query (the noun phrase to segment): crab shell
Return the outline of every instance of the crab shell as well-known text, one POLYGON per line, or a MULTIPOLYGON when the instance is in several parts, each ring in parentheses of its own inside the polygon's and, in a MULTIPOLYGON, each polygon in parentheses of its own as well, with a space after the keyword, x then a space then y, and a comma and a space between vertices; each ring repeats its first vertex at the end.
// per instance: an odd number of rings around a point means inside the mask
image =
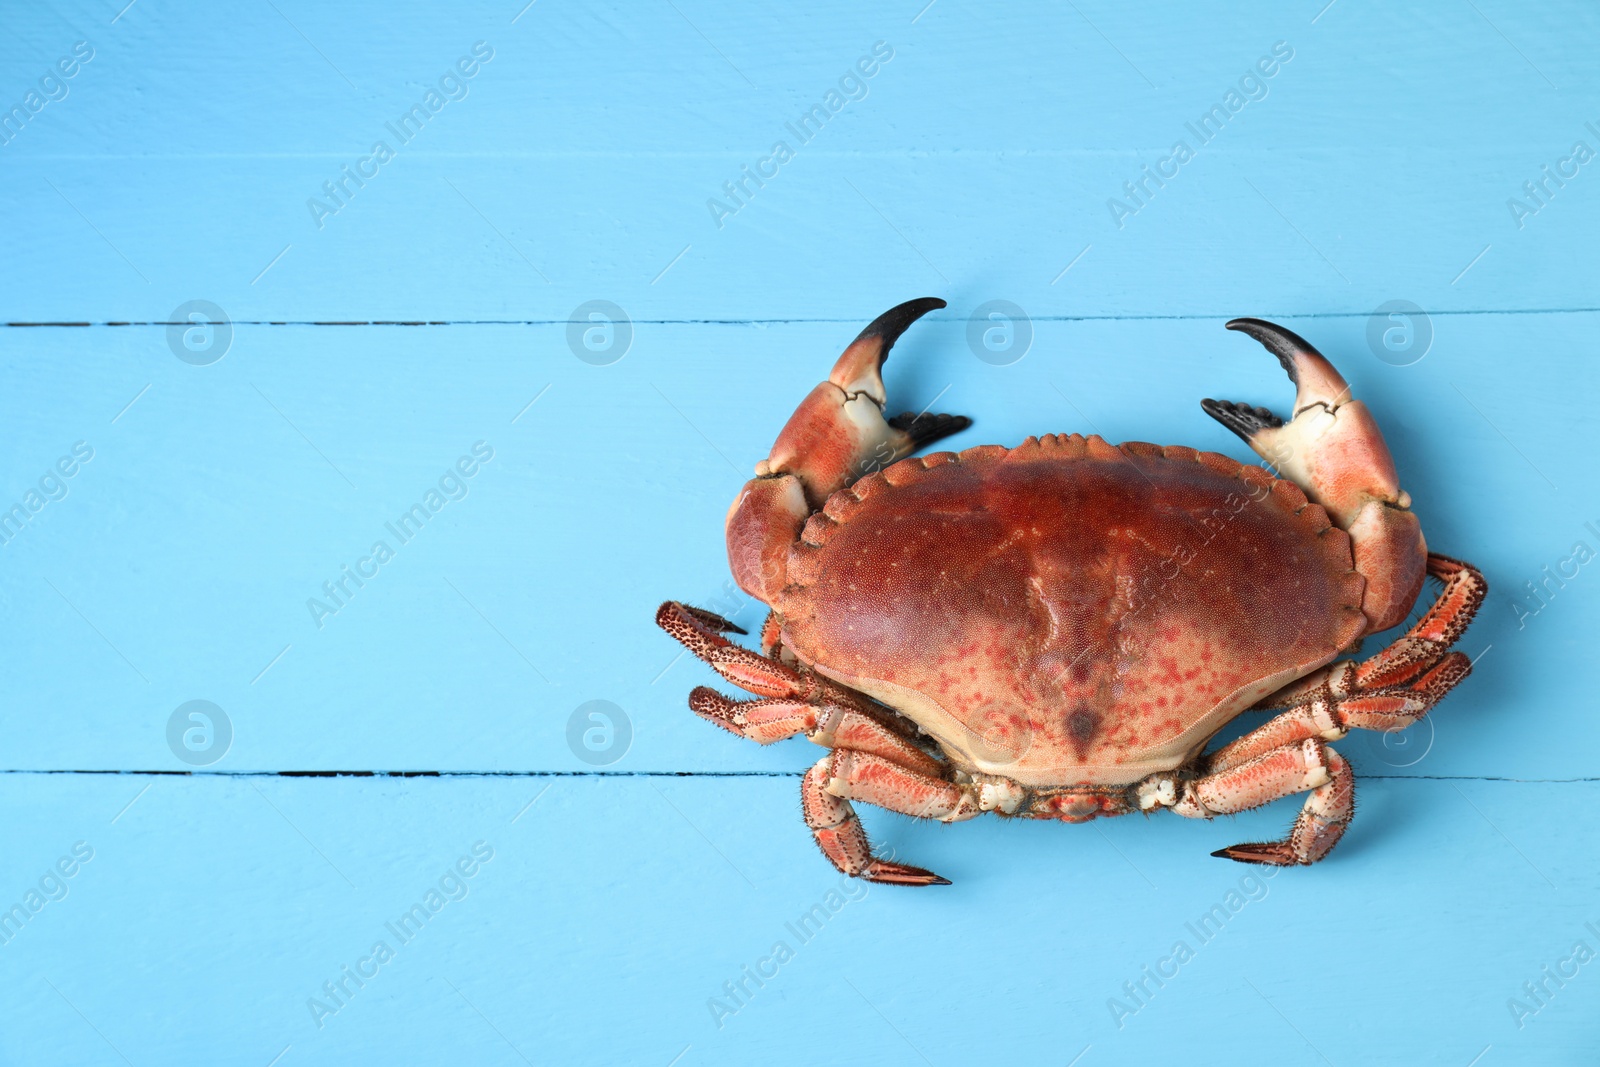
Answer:
POLYGON ((1216 453, 1136 443, 1113 446, 1096 437, 1046 435, 1011 449, 989 446, 906 459, 834 493, 791 548, 780 602, 784 642, 804 664, 911 717, 963 769, 1008 777, 1025 786, 1122 785, 1186 764, 1225 723, 1257 701, 1330 661, 1364 633, 1363 578, 1354 570, 1349 536, 1295 485, 1216 453))

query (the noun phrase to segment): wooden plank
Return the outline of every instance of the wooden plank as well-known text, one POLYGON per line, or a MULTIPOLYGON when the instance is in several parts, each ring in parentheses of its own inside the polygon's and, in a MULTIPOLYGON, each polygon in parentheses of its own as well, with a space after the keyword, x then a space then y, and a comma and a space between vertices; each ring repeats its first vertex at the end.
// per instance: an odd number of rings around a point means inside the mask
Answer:
POLYGON ((0 1061, 88 1063, 527 1062, 667 1064, 833 1061, 1127 1063, 1184 1053, 1196 1062, 1588 1063, 1595 1043, 1595 777, 1590 652, 1600 634, 1586 551, 1600 549, 1600 499, 1592 463, 1597 199, 1573 145, 1600 151, 1592 5, 1405 7, 1348 1, 1230 7, 821 3, 793 12, 711 4, 459 4, 435 11, 277 1, 238 8, 116 0, 14 10, 0 36, 0 126, 5 219, 0 321, 154 324, 0 328, 0 515, 38 492, 26 529, 0 544, 5 756, 0 761, 0 1061), (1197 409, 1203 395, 1287 406, 1288 388, 1270 358, 1220 325, 1235 314, 1283 320, 1333 356, 1382 421, 1434 547, 1481 564, 1493 591, 1465 644, 1477 672, 1422 728, 1341 743, 1361 777, 1358 821, 1329 863, 1272 877, 1210 858, 1216 847, 1280 835, 1294 802, 1205 825, 1166 816, 1076 827, 983 820, 948 828, 862 811, 877 843, 956 881, 934 893, 840 883, 797 819, 797 775, 819 752, 800 740, 762 750, 714 731, 683 707, 689 687, 715 680, 649 624, 656 603, 675 596, 757 622, 760 608, 731 590, 720 538, 724 509, 795 403, 867 319, 924 293, 951 302, 903 341, 888 371, 895 406, 974 415, 954 447, 1074 430, 1249 454, 1197 409), (1026 308, 1032 347, 1004 366, 972 351, 968 317, 996 298, 1026 308), (624 308, 631 341, 616 363, 573 348, 568 323, 596 299, 624 308), (1429 308, 1425 359, 1374 348, 1374 308, 1401 299, 1429 308), (880 41, 895 51, 814 135, 787 131, 880 41), (1202 139, 1195 124, 1279 42, 1294 54, 1202 139), (202 299, 221 308, 232 334, 174 334, 163 324, 202 299), (793 157, 738 204, 723 189, 793 136, 793 157), (413 137, 387 132, 432 86, 451 96, 413 137), (439 81, 480 40, 495 53, 456 92, 439 81), (444 777, 284 777, 282 770, 444 771, 444 777), (342 176, 392 135, 394 154, 358 185, 342 176), (388 528, 434 490, 440 503, 404 540, 388 528), (80 40, 94 51, 69 79, 40 83, 80 40), (1183 139, 1195 153, 1161 184, 1145 178, 1183 139), (346 575, 382 540, 391 554, 358 588, 346 575))
POLYGON ((865 317, 906 286, 947 296, 964 309, 1000 295, 1040 315, 1231 315, 1242 298, 1273 314, 1364 313, 1393 298, 1451 311, 1593 307, 1584 272, 1540 270, 1548 262, 1581 262, 1600 231, 1600 205, 1574 162, 1571 179, 1532 201, 1522 190, 1584 141, 1596 151, 1595 71, 1562 46, 1596 24, 1593 10, 1569 3, 1525 13, 1503 3, 1445 15, 1345 2, 1315 16, 1257 4, 1226 14, 1140 18, 1104 5, 1027 5, 1000 19, 981 9, 941 2, 913 23, 900 7, 833 4, 790 15, 734 13, 710 5, 533 7, 513 24, 502 5, 469 5, 449 16, 282 4, 215 17, 143 3, 110 26, 97 14, 19 13, 20 33, 4 47, 7 69, 45 74, 76 39, 90 40, 95 57, 6 144, 9 248, 0 300, 7 320, 163 320, 184 301, 206 298, 239 320, 565 319, 585 300, 608 298, 639 319, 865 317), (387 129, 481 40, 495 55, 404 144, 387 129), (865 55, 878 72, 806 142, 786 130, 865 55), (795 156, 735 202, 722 191, 785 141, 795 156), (1262 62, 1274 75, 1247 85, 1215 132, 1188 131, 1262 62), (396 153, 358 187, 339 170, 370 158, 378 140, 396 153), (1195 152, 1189 163, 1167 162, 1178 140, 1195 152), (1173 175, 1161 188, 1142 175, 1146 165, 1173 175), (713 198, 740 209, 730 219, 707 207, 713 198), (317 196, 339 213, 324 217, 307 206, 317 196), (1538 215, 1516 218, 1514 196, 1538 215), (875 41, 895 58, 871 60, 875 41), (344 180, 336 201, 321 188, 344 180))
POLYGON ((693 1064, 817 1061, 847 1040, 860 1056, 891 1063, 955 1063, 996 1056, 1050 1062, 1121 1063, 1159 1054, 1181 1034, 1197 1059, 1222 1060, 1245 1043, 1277 1062, 1467 1062, 1491 1046, 1482 1062, 1579 1062, 1595 1039, 1596 989, 1589 962, 1558 986, 1541 972, 1598 943, 1593 824, 1548 814, 1594 807, 1596 784, 1369 782, 1355 830, 1329 863, 1265 879, 1205 854, 1237 839, 1276 833, 1287 814, 1275 809, 1209 825, 1167 817, 1067 826, 982 820, 947 829, 866 815, 885 845, 956 880, 938 892, 839 884, 800 827, 789 779, 380 780, 156 779, 134 777, 8 776, 0 784, 5 821, 3 900, 9 905, 81 840, 94 854, 0 949, 8 991, 0 1047, 10 1062, 122 1063, 181 1062, 285 1064, 383 1058, 403 1062, 645 1062, 693 1064), (437 909, 402 942, 389 928, 479 841, 494 857, 441 891, 437 909), (348 966, 369 972, 329 1015, 307 1007, 348 966), (1549 994, 1535 1006, 1522 985, 1544 981, 1549 994), (1515 1020, 1507 1002, 1516 997, 1539 1010, 1515 1020), (374 967, 379 940, 394 958, 374 967), (758 987, 744 968, 769 972, 758 987))
MULTIPOLYGON (((8 331, 10 391, 0 402, 15 458, 2 500, 17 503, 80 440, 95 453, 0 554, 13 662, 6 722, 11 767, 180 768, 164 732, 177 706, 201 698, 225 708, 236 731, 225 769, 585 769, 566 741, 568 720, 582 703, 603 698, 624 708, 634 732, 619 769, 799 769, 814 756, 803 742, 764 750, 721 735, 686 712, 686 691, 715 679, 650 624, 655 604, 672 597, 720 608, 754 627, 762 611, 730 586, 720 528, 726 507, 793 407, 858 328, 855 323, 641 325, 625 359, 598 368, 573 357, 561 327, 320 328, 239 327, 227 356, 201 368, 174 358, 161 327, 8 331), (404 543, 389 529, 442 480, 458 494, 404 543), (478 441, 495 454, 469 478, 446 477, 478 441), (371 547, 381 540, 394 557, 377 567, 371 547), (345 573, 377 570, 360 588, 345 573)), ((1596 733, 1580 651, 1597 640, 1594 589, 1572 546, 1600 547, 1594 468, 1568 442, 1594 424, 1584 362, 1595 315, 1435 316, 1432 351, 1417 364, 1394 367, 1371 354, 1364 319, 1288 320, 1333 355, 1382 420, 1432 544, 1483 566, 1493 592, 1464 646, 1480 666, 1409 749, 1347 743, 1364 771, 1566 778, 1590 774, 1596 733), (1518 707, 1539 706, 1538 730, 1518 707)), ((902 341, 888 369, 894 407, 970 413, 978 422, 953 447, 1073 430, 1251 454, 1198 409, 1204 395, 1288 407, 1291 387, 1267 353, 1212 321, 1037 322, 1031 352, 1009 367, 975 359, 962 321, 942 313, 902 341)))

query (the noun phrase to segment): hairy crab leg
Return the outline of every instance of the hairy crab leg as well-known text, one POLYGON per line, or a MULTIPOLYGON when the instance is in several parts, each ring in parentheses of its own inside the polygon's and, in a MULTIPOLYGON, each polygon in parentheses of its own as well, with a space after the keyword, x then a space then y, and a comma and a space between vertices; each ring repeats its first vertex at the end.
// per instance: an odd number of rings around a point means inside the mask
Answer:
MULTIPOLYGON (((825 856, 843 873, 886 884, 932 885, 950 882, 926 870, 873 857, 866 834, 846 797, 853 781, 867 781, 883 787, 862 798, 910 814, 943 817, 964 804, 961 789, 944 779, 944 765, 914 745, 898 723, 876 713, 867 702, 828 680, 732 644, 721 636, 721 618, 671 601, 658 610, 657 623, 729 681, 765 698, 738 702, 706 687, 696 687, 689 702, 694 713, 740 736, 766 744, 805 733, 813 742, 835 748, 802 779, 802 805, 805 821, 825 856), (897 795, 894 785, 910 786, 910 798, 897 795)), ((968 814, 952 816, 965 819, 980 812, 974 801, 968 814)))
POLYGON ((829 791, 832 755, 825 757, 810 769, 802 780, 801 796, 804 819, 823 854, 842 873, 876 883, 919 886, 952 884, 948 880, 922 868, 896 863, 875 857, 865 832, 849 801, 829 791))
POLYGON ((1183 793, 1172 810, 1187 817, 1210 819, 1216 815, 1238 813, 1302 791, 1311 793, 1287 838, 1276 842, 1239 844, 1216 851, 1213 855, 1238 861, 1274 865, 1308 865, 1322 859, 1339 841, 1350 821, 1354 805, 1354 779, 1344 758, 1318 739, 1308 738, 1267 752, 1233 768, 1183 784, 1183 793))
POLYGON ((944 766, 880 719, 865 711, 829 702, 811 703, 781 697, 737 702, 707 687, 698 687, 690 694, 689 706, 697 715, 747 739, 766 745, 802 734, 815 744, 830 748, 845 748, 881 756, 911 770, 932 776, 943 776, 944 766))
POLYGON ((899 759, 841 746, 815 764, 802 781, 802 799, 806 820, 824 854, 843 872, 873 881, 921 885, 950 883, 921 869, 892 864, 882 869, 883 862, 872 858, 868 841, 850 802, 854 798, 901 814, 947 822, 964 821, 993 808, 1012 811, 1022 802, 1022 791, 1012 783, 962 784, 906 765, 899 759))
POLYGON ((1376 687, 1400 681, 1437 659, 1440 653, 1458 641, 1485 600, 1488 582, 1473 565, 1431 553, 1428 558, 1428 573, 1444 582, 1442 593, 1420 620, 1403 637, 1358 666, 1356 680, 1362 687, 1376 687))
POLYGON ((1402 730, 1419 720, 1471 672, 1470 660, 1461 652, 1451 652, 1409 684, 1336 696, 1331 686, 1325 692, 1278 715, 1266 723, 1207 757, 1203 764, 1210 774, 1232 770, 1271 750, 1313 737, 1336 742, 1354 728, 1384 731, 1402 730))
POLYGON ((702 686, 691 693, 690 704, 695 713, 743 737, 767 743, 804 733, 815 743, 839 747, 819 761, 802 779, 802 810, 806 824, 824 855, 843 873, 879 883, 920 886, 951 883, 929 871, 874 857, 864 829, 847 797, 854 795, 911 815, 938 816, 962 802, 961 790, 943 780, 944 766, 875 719, 857 709, 779 699, 736 702, 702 686), (864 794, 850 791, 865 778, 879 788, 865 787, 864 794))
MULTIPOLYGON (((1280 865, 1311 864, 1326 855, 1340 839, 1353 813, 1353 778, 1345 761, 1323 743, 1341 738, 1351 729, 1396 730, 1416 722, 1471 672, 1471 662, 1461 651, 1448 652, 1481 604, 1487 587, 1481 574, 1471 566, 1440 556, 1429 556, 1429 572, 1445 580, 1445 588, 1433 606, 1406 635, 1364 662, 1343 661, 1290 688, 1301 702, 1205 759, 1208 774, 1196 781, 1174 807, 1180 814, 1203 817, 1242 810, 1309 788, 1313 791, 1289 836, 1281 842, 1234 845, 1213 854, 1238 861, 1280 865)), ((1270 700, 1281 705, 1283 693, 1270 700)))
POLYGON ((945 822, 964 821, 982 813, 976 786, 954 783, 940 775, 930 775, 908 768, 896 761, 875 754, 840 747, 826 758, 829 774, 827 787, 835 796, 863 801, 888 810, 918 818, 930 818, 945 822))
POLYGON ((863 702, 849 690, 817 675, 733 644, 722 636, 717 625, 706 621, 708 613, 671 600, 662 604, 656 614, 656 623, 690 652, 709 665, 727 680, 759 696, 798 699, 808 702, 827 700, 850 706, 860 706, 863 702))
MULTIPOLYGON (((1443 589, 1423 617, 1397 640, 1357 666, 1354 681, 1362 688, 1379 688, 1404 682, 1432 666, 1461 636, 1485 600, 1487 589, 1485 578, 1474 566, 1440 555, 1428 555, 1428 574, 1443 581, 1443 589)), ((1311 700, 1352 661, 1340 661, 1298 680, 1255 705, 1261 709, 1290 707, 1311 700)))
POLYGON ((1403 729, 1422 717, 1471 672, 1471 662, 1464 654, 1447 650, 1461 635, 1484 600, 1487 586, 1482 574, 1471 566, 1439 555, 1429 555, 1429 572, 1445 581, 1440 596, 1414 627, 1393 643, 1365 661, 1342 660, 1291 685, 1261 703, 1258 707, 1288 707, 1283 713, 1207 757, 1206 766, 1213 773, 1235 767, 1272 748, 1311 737, 1337 741, 1352 727, 1385 731, 1403 729))
POLYGON ((782 628, 782 619, 775 610, 768 613, 761 627, 759 640, 762 654, 770 658, 777 658, 782 655, 784 651, 781 638, 782 628))
MULTIPOLYGON (((833 731, 870 720, 887 732, 909 741, 915 736, 916 729, 890 711, 870 702, 867 698, 816 673, 793 666, 774 656, 759 654, 731 643, 718 631, 734 627, 716 625, 724 620, 700 609, 669 601, 659 607, 656 623, 727 680, 769 700, 750 703, 765 708, 759 713, 762 721, 783 715, 771 709, 781 706, 831 708, 853 712, 847 720, 818 721, 829 737, 833 731)), ((737 709, 739 704, 701 686, 690 697, 691 708, 705 718, 731 728, 732 719, 724 715, 724 708, 737 709)), ((818 728, 814 725, 769 738, 773 740, 818 728)), ((923 755, 913 744, 906 750, 923 755)), ((753 735, 746 735, 763 743, 768 743, 753 735)))

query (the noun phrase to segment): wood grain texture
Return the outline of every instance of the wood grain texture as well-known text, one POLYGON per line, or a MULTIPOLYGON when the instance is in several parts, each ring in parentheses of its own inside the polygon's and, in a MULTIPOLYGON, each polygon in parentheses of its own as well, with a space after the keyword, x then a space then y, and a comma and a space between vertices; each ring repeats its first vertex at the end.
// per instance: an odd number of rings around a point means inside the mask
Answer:
POLYGON ((1593 1060, 1597 977, 1544 978, 1582 941, 1598 952, 1595 683, 1600 496, 1593 464, 1599 162, 1600 116, 1591 5, 1229 5, 810 5, 803 12, 716 4, 210 5, 76 1, 0 15, 0 322, 91 326, 0 326, 0 515, 21 503, 26 527, 0 544, 0 908, 40 892, 41 909, 0 945, 0 1061, 89 1063, 798 1063, 852 1056, 884 1063, 1129 1063, 1182 1050, 1193 1063, 1584 1063, 1593 1060), (791 411, 868 320, 924 294, 950 301, 904 336, 885 370, 893 409, 973 416, 950 449, 1067 431, 1252 455, 1198 407, 1204 396, 1288 409, 1292 390, 1272 358, 1221 325, 1238 314, 1282 321, 1329 355, 1382 424, 1431 546, 1481 566, 1492 590, 1464 645, 1476 672, 1419 728, 1340 743, 1358 774, 1359 813, 1329 862, 1262 882, 1206 853, 1282 832, 1293 802, 1212 824, 1131 818, 1078 827, 977 821, 946 829, 863 810, 875 839, 955 880, 947 890, 844 896, 798 819, 798 775, 819 753, 801 740, 762 749, 713 730, 684 706, 690 688, 719 681, 649 623, 667 597, 760 622, 729 578, 720 532, 726 507, 791 411), (321 1026, 309 1004, 481 840, 495 856, 321 1026), (211 700, 232 726, 226 756, 195 769, 168 742, 175 708, 211 700), (196 299, 217 304, 232 322, 225 356, 185 363, 167 321, 196 299), (594 300, 623 308, 629 346, 615 363, 572 343, 576 310, 594 300), (995 299, 1023 308, 1027 353, 976 351, 971 318, 995 299), (1426 356, 1374 348, 1390 300, 1422 306, 1426 356), (620 708, 609 753, 582 747, 593 700, 620 708), (286 770, 439 771, 437 778, 289 778, 286 770), (387 129, 433 90, 440 105, 407 140, 387 129), (734 200, 723 187, 772 159, 777 140, 793 154, 734 200), (780 940, 794 952, 761 987, 743 978, 780 940), (805 138, 787 129, 833 91, 839 108, 805 138), (1181 940, 1194 952, 1162 986, 1147 978, 1181 940), (822 931, 802 941, 785 926, 821 903, 822 931), (80 840, 94 857, 41 884, 80 840), (419 503, 428 518, 403 538, 389 528, 419 503), (1189 932, 1216 905, 1220 934, 1189 932), (80 40, 93 57, 59 74, 80 40))
POLYGON ((683 1063, 814 1062, 846 1039, 861 1057, 893 1064, 960 1063, 1005 1049, 1056 1062, 1119 1062, 1159 1054, 1202 1018, 1211 1025, 1182 1037, 1201 1063, 1468 1062, 1488 1044, 1501 1063, 1582 1062, 1592 1021, 1589 964, 1518 1029, 1505 1003, 1584 941, 1594 947, 1596 872, 1552 808, 1595 804, 1596 785, 1390 781, 1366 785, 1358 827, 1330 863, 1267 877, 1205 854, 1238 839, 1277 833, 1283 814, 1272 810, 1206 825, 1168 817, 1073 826, 986 820, 949 828, 867 815, 895 856, 936 866, 957 882, 940 893, 840 883, 795 822, 797 779, 335 780, 161 779, 142 795, 138 778, 7 778, 0 786, 8 814, 7 904, 80 840, 95 854, 0 951, 9 996, 0 1048, 10 1062, 122 1062, 193 1062, 251 1064, 350 1060, 621 1063, 683 1063), (389 929, 480 841, 494 853, 404 943, 389 929), (368 958, 381 940, 394 955, 328 1015, 307 1005, 337 1006, 321 987, 368 958), (1232 1029, 1255 1031, 1241 1055, 1232 1029), (732 999, 723 984, 742 981, 748 993, 732 999), (1123 985, 1143 981, 1147 993, 1134 1000, 1123 985), (1168 972, 1158 987, 1143 968, 1168 972), (769 972, 759 988, 744 973, 769 972))

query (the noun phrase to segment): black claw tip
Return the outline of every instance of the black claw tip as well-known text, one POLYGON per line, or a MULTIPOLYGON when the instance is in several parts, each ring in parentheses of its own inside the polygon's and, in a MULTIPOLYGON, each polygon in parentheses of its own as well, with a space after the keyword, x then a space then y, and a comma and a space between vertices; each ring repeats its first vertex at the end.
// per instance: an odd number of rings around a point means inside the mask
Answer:
POLYGON ((1211 857, 1227 859, 1236 862, 1270 865, 1269 861, 1246 854, 1242 854, 1239 850, 1240 846, 1230 846, 1230 847, 1217 850, 1211 853, 1211 857))
POLYGON ((1219 401, 1207 398, 1201 401, 1202 410, 1247 442, 1257 433, 1264 429, 1274 429, 1283 426, 1283 420, 1268 409, 1227 401, 1219 401))
POLYGON ((875 338, 882 339, 882 347, 879 357, 881 364, 896 341, 917 319, 930 312, 945 307, 947 302, 939 298, 928 297, 915 299, 901 304, 885 312, 872 321, 856 338, 856 343, 875 338))
POLYGON ((965 416, 905 412, 887 421, 892 428, 908 433, 917 449, 928 444, 966 429, 972 425, 972 420, 965 416))
POLYGON ((728 632, 744 635, 749 632, 722 616, 715 613, 688 605, 679 604, 682 609, 709 628, 718 632, 728 632))
POLYGON ((1276 843, 1238 844, 1210 853, 1214 857, 1228 859, 1237 862, 1276 867, 1300 865, 1301 861, 1294 859, 1285 842, 1276 843))
POLYGON ((927 884, 934 885, 953 885, 952 881, 941 876, 934 875, 933 880, 927 884))
POLYGON ((1317 353, 1316 349, 1298 335, 1283 327, 1265 320, 1253 318, 1238 318, 1225 323, 1227 329, 1242 332, 1258 341, 1276 356, 1293 384, 1299 384, 1294 358, 1297 352, 1317 353))

